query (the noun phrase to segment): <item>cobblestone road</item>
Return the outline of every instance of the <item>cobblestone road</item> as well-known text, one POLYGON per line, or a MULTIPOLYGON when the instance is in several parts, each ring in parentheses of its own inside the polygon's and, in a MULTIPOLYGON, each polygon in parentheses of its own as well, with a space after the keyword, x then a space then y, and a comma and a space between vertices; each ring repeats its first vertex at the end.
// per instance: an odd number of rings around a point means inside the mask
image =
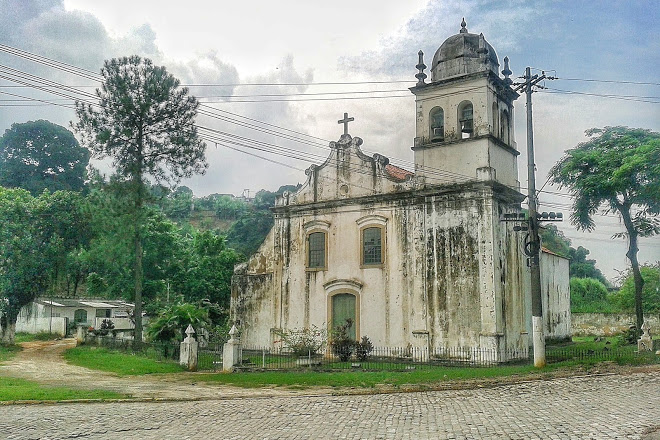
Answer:
POLYGON ((540 381, 485 389, 353 396, 319 396, 252 398, 187 402, 36 405, 17 405, 0 407, 0 437, 8 439, 247 439, 562 439, 601 439, 640 438, 644 432, 660 424, 660 371, 643 373, 540 381))

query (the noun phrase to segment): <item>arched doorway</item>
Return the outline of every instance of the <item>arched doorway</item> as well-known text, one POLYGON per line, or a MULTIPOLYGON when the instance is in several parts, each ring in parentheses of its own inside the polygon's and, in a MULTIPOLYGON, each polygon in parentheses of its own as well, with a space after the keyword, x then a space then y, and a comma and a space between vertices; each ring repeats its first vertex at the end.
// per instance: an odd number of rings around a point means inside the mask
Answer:
POLYGON ((357 335, 356 332, 357 323, 356 316, 356 296, 348 293, 340 293, 332 296, 332 300, 331 304, 332 310, 332 328, 333 330, 340 326, 345 324, 347 319, 351 320, 353 324, 349 330, 349 335, 354 341, 357 335))

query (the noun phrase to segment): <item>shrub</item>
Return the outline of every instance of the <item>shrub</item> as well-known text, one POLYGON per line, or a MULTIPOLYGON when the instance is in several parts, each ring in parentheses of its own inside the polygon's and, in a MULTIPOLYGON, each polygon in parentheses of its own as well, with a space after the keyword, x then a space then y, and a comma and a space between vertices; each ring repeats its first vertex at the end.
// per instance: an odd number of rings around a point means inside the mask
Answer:
POLYGON ((593 313, 600 312, 610 312, 615 311, 613 306, 608 300, 608 289, 603 283, 596 279, 592 278, 570 278, 570 290, 571 312, 589 312, 593 313))
POLYGON ((155 320, 148 326, 147 335, 151 341, 165 342, 183 341, 185 329, 190 325, 197 331, 202 328, 208 327, 209 323, 208 314, 208 310, 189 303, 181 303, 170 306, 163 310, 155 320))
POLYGON ((98 333, 102 336, 106 336, 109 332, 115 328, 115 326, 112 320, 108 319, 104 319, 101 323, 98 333))
POLYGON ((285 348, 292 352, 295 356, 304 356, 317 354, 325 348, 327 341, 327 332, 315 326, 311 326, 310 328, 283 330, 278 331, 277 334, 280 338, 285 348))
POLYGON ((360 342, 355 342, 355 353, 358 360, 363 362, 367 360, 373 349, 373 344, 367 336, 363 336, 360 342))
MULTIPOLYGON (((639 267, 644 283, 642 291, 642 306, 645 313, 656 313, 660 312, 660 263, 653 265, 646 265, 639 267)), ((632 270, 629 269, 624 278, 620 290, 612 296, 612 301, 616 304, 623 310, 627 312, 634 312, 635 308, 635 291, 634 280, 632 270)))
POLYGON ((331 343, 333 354, 339 357, 340 361, 345 362, 350 359, 356 345, 356 341, 351 338, 349 334, 349 331, 353 325, 353 320, 349 318, 345 322, 344 324, 336 327, 332 333, 331 343))

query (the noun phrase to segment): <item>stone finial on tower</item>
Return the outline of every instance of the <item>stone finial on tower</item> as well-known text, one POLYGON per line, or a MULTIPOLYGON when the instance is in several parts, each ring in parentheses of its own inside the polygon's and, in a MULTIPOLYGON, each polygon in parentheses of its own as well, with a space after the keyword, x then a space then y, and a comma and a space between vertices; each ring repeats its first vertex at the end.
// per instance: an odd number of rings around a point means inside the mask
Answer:
POLYGON ((501 73, 505 76, 504 81, 507 85, 511 85, 513 82, 510 78, 510 74, 511 76, 512 72, 509 67, 509 60, 508 56, 505 56, 504 61, 504 68, 501 73))
POLYGON ((486 46, 486 42, 483 33, 480 33, 479 38, 479 45, 477 51, 482 56, 488 53, 488 50, 486 46))
POLYGON ((465 18, 463 17, 461 24, 461 28, 459 32, 462 33, 468 33, 468 30, 467 30, 465 18))
POLYGON ((418 70, 419 71, 415 76, 418 80, 416 86, 421 86, 425 85, 425 80, 427 76, 424 72, 424 70, 427 66, 424 64, 423 59, 423 55, 424 55, 422 50, 418 51, 419 61, 417 65, 415 66, 418 70))

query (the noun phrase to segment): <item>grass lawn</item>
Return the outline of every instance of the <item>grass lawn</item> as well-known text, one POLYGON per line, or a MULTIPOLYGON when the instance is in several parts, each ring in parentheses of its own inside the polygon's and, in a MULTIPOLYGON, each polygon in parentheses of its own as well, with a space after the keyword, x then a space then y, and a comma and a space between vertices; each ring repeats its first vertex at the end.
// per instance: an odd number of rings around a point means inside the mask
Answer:
POLYGON ((20 332, 15 334, 15 342, 16 344, 24 342, 30 342, 40 340, 38 341, 52 340, 63 337, 61 335, 54 333, 44 332, 40 332, 36 334, 26 333, 20 332))
POLYGON ((115 373, 122 376, 129 375, 138 375, 162 373, 172 373, 184 371, 184 368, 174 361, 158 361, 147 357, 116 351, 109 350, 103 347, 83 346, 79 346, 68 350, 64 353, 64 357, 69 363, 88 368, 115 373))
POLYGON ((21 347, 17 345, 4 345, 0 344, 0 362, 6 361, 10 359, 17 353, 21 350, 21 347))
POLYGON ((482 378, 491 378, 516 375, 524 375, 535 371, 534 366, 524 366, 508 366, 484 368, 470 368, 440 367, 402 372, 384 371, 336 371, 328 372, 306 371, 271 371, 227 374, 223 373, 207 374, 196 376, 196 380, 204 382, 227 384, 243 387, 286 386, 297 388, 304 388, 313 386, 371 388, 377 385, 388 385, 396 387, 407 385, 431 385, 438 382, 454 380, 462 380, 482 378))
POLYGON ((50 401, 84 399, 108 399, 125 398, 128 396, 114 392, 99 390, 81 390, 58 387, 49 387, 33 382, 27 380, 5 377, 1 377, 0 382, 0 401, 27 400, 46 400, 50 401))
MULTIPOLYGON (((398 387, 413 385, 417 387, 431 386, 441 382, 529 375, 533 373, 550 374, 560 369, 572 369, 581 373, 603 361, 612 361, 621 365, 654 364, 660 363, 660 357, 650 353, 648 357, 635 354, 636 346, 618 346, 614 338, 606 338, 596 343, 593 338, 575 338, 573 343, 554 345, 547 345, 547 357, 551 362, 541 371, 528 364, 517 364, 488 367, 449 367, 420 365, 409 371, 362 371, 349 369, 341 371, 294 370, 278 371, 256 371, 230 374, 222 373, 194 374, 195 381, 222 384, 229 384, 242 387, 285 386, 293 388, 304 388, 316 386, 334 387, 370 388, 380 385, 398 387)), ((73 364, 123 375, 181 372, 185 370, 173 361, 162 362, 147 357, 109 350, 101 347, 81 346, 65 352, 65 358, 73 364)), ((261 365, 261 359, 258 359, 257 365, 261 365)))

